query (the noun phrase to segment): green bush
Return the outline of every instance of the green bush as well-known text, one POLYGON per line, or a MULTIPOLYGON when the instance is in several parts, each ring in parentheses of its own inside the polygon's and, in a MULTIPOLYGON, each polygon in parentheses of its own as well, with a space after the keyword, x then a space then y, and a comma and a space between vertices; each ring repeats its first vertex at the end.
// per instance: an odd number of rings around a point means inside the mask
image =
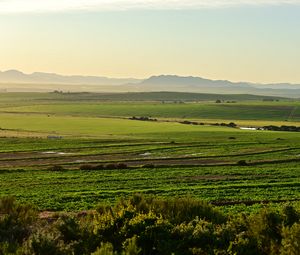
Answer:
POLYGON ((127 164, 123 163, 119 163, 118 165, 117 163, 117 168, 120 169, 127 169, 128 168, 127 164))
POLYGON ((118 165, 113 163, 108 163, 110 164, 105 165, 105 169, 111 170, 118 169, 118 165))
POLYGON ((23 240, 28 238, 31 233, 33 225, 37 219, 37 212, 31 205, 21 204, 17 203, 14 197, 5 197, 0 200, 0 254, 3 254, 14 253, 21 244, 22 244, 23 240))
POLYGON ((60 240, 58 234, 56 233, 39 232, 34 234, 30 237, 29 242, 28 248, 24 250, 24 253, 30 255, 30 254, 39 255, 67 255, 72 254, 70 249, 60 240))
POLYGON ((248 215, 244 214, 226 215, 207 203, 190 197, 165 199, 137 194, 127 199, 122 199, 113 206, 108 205, 98 206, 97 211, 92 211, 86 214, 65 213, 54 219, 42 219, 38 217, 38 211, 30 205, 17 203, 15 199, 10 197, 0 199, 0 254, 7 255, 12 254, 33 255, 110 255, 146 255, 150 254, 161 255, 169 254, 182 255, 216 254, 221 255, 250 255, 254 254, 261 255, 299 255, 300 247, 300 224, 299 211, 289 204, 276 211, 266 208, 257 213, 248 215))
POLYGON ((300 223, 296 223, 289 227, 284 227, 282 231, 282 238, 283 236, 282 242, 282 246, 280 250, 282 255, 299 255, 300 253, 300 223))
POLYGON ((105 169, 105 166, 101 164, 97 164, 96 167, 95 165, 93 169, 96 170, 101 170, 105 169))
POLYGON ((87 171, 92 170, 94 170, 94 166, 89 164, 85 164, 83 165, 82 165, 78 168, 81 170, 87 171))
POLYGON ((226 218, 223 214, 204 201, 197 200, 190 197, 169 199, 159 199, 151 197, 147 198, 139 194, 135 194, 129 201, 139 212, 147 213, 151 210, 158 214, 160 214, 165 218, 169 219, 172 223, 178 223, 191 220, 197 217, 210 220, 210 221, 220 223, 225 222, 226 218))
POLYGON ((55 166, 51 166, 47 169, 50 171, 63 171, 66 169, 62 166, 58 165, 53 165, 55 166))
POLYGON ((155 165, 151 163, 143 165, 143 168, 152 168, 150 169, 155 168, 155 165))
POLYGON ((101 243, 101 245, 96 251, 91 254, 92 255, 116 255, 116 253, 114 251, 113 247, 111 243, 101 243))
POLYGON ((240 166, 246 166, 249 164, 244 160, 240 160, 236 163, 240 166))

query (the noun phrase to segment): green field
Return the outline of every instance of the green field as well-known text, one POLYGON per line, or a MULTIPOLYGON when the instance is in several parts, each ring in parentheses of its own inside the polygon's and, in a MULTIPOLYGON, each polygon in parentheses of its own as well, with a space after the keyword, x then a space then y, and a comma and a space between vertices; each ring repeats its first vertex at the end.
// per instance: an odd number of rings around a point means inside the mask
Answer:
MULTIPOLYGON (((138 116, 148 116, 157 118, 172 119, 222 120, 249 121, 263 121, 287 123, 300 121, 300 102, 283 99, 276 101, 263 101, 263 97, 239 95, 233 95, 230 101, 225 99, 222 103, 215 103, 215 99, 210 96, 204 101, 205 94, 196 94, 198 97, 193 94, 182 95, 182 99, 180 101, 180 93, 149 93, 151 96, 146 93, 130 93, 122 95, 118 94, 98 94, 80 93, 76 94, 34 93, 2 93, 0 96, 0 113, 41 114, 46 114, 50 116, 59 116, 63 115, 67 116, 116 118, 138 116), (135 97, 135 101, 127 101, 135 97), (155 96, 161 99, 154 100, 155 96)), ((231 96, 227 96, 229 100, 231 96)))
POLYGON ((284 103, 280 102, 272 103, 267 103, 263 102, 257 103, 250 102, 246 103, 225 103, 217 104, 212 102, 200 103, 168 103, 148 102, 144 103, 138 102, 130 102, 116 103, 106 102, 90 103, 84 102, 79 104, 67 102, 63 104, 59 103, 55 104, 40 104, 29 106, 9 107, 1 108, 1 112, 18 113, 41 113, 53 115, 66 115, 83 116, 106 117, 120 117, 143 116, 148 116, 162 118, 178 118, 183 119, 187 118, 198 119, 225 119, 229 120, 233 119, 242 120, 258 120, 281 121, 300 121, 300 108, 297 103, 291 104, 290 102, 284 103))
POLYGON ((213 126, 209 124, 233 121, 240 125, 259 126, 270 124, 299 126, 300 110, 298 101, 265 102, 259 99, 250 101, 240 100, 234 103, 225 103, 218 104, 213 101, 187 101, 183 99, 179 102, 144 101, 139 94, 135 101, 108 100, 105 95, 83 94, 74 95, 3 93, 0 97, 0 196, 15 195, 18 200, 34 203, 41 210, 81 210, 93 208, 97 204, 104 201, 113 202, 124 196, 127 197, 135 193, 165 197, 183 196, 190 195, 223 207, 227 210, 254 210, 263 204, 271 202, 276 206, 286 202, 297 203, 300 193, 300 134, 296 132, 281 132, 242 130, 236 128, 213 126), (123 163, 127 165, 127 169, 98 169, 94 166, 123 163), (133 116, 146 116, 158 119, 156 121, 129 120, 133 116), (178 122, 189 119, 201 122, 205 125, 185 125, 178 122), (80 170, 80 166, 86 164, 93 166, 95 170, 80 170), (57 165, 63 167, 64 171, 54 171, 49 168, 57 165))

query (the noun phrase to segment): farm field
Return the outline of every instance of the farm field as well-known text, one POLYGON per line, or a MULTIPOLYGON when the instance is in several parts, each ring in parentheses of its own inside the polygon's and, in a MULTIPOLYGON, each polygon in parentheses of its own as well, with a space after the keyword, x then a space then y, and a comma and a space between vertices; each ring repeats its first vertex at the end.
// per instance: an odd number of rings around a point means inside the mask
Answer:
POLYGON ((75 103, 58 103, 54 104, 40 104, 12 107, 1 107, 0 111, 4 113, 28 113, 58 115, 87 116, 92 117, 120 117, 143 116, 149 116, 159 118, 201 119, 252 120, 283 121, 300 121, 300 108, 297 103, 292 104, 289 102, 277 102, 269 103, 264 102, 232 103, 223 103, 217 104, 214 102, 190 103, 172 103, 150 102, 105 102, 91 103, 87 102, 75 103))
POLYGON ((106 101, 95 99, 95 94, 89 101, 86 97, 80 101, 80 95, 72 96, 72 100, 65 95, 47 94, 17 94, 3 93, 0 97, 0 196, 15 195, 18 201, 34 203, 40 210, 62 211, 79 211, 93 208, 101 202, 113 203, 121 197, 128 197, 135 193, 142 193, 148 196, 155 195, 162 197, 191 196, 208 202, 228 210, 252 211, 270 202, 276 206, 285 203, 298 203, 300 192, 300 135, 296 132, 253 131, 223 126, 213 126, 208 123, 234 122, 240 125, 250 126, 277 125, 299 125, 298 101, 265 102, 256 100, 217 104, 212 101, 176 103, 166 103, 150 101, 106 101), (185 125, 178 122, 189 119, 203 121, 205 125, 185 125), (157 121, 129 120, 133 116, 146 116, 157 119, 157 121), (54 166, 61 166, 56 172, 54 166))

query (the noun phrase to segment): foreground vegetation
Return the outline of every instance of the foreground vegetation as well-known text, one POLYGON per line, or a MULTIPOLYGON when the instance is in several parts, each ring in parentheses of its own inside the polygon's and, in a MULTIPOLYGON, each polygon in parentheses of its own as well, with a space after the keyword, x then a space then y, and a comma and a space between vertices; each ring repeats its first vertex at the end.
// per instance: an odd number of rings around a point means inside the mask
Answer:
POLYGON ((11 198, 1 198, 0 203, 0 254, 17 254, 58 255, 81 254, 106 255, 121 254, 125 255, 152 254, 176 254, 180 255, 197 254, 228 254, 245 255, 249 254, 266 255, 278 254, 287 255, 298 255, 300 248, 300 210, 287 204, 279 211, 265 208, 255 214, 225 214, 204 202, 190 198, 160 199, 153 197, 146 198, 140 195, 135 195, 127 200, 121 200, 113 206, 100 205, 93 211, 88 211, 77 214, 39 214, 31 205, 18 204, 11 198))

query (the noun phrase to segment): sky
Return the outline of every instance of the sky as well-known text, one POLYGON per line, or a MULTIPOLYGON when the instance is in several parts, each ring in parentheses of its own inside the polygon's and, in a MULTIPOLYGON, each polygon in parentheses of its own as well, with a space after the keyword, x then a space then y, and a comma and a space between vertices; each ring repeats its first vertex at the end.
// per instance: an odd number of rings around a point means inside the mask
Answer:
POLYGON ((146 78, 153 75, 168 74, 200 76, 205 78, 268 83, 277 83, 281 82, 300 83, 300 0, 181 0, 143 0, 0 0, 0 70, 18 69, 26 73, 37 72, 52 72, 69 75, 74 74, 106 76, 111 77, 127 77, 146 78))

